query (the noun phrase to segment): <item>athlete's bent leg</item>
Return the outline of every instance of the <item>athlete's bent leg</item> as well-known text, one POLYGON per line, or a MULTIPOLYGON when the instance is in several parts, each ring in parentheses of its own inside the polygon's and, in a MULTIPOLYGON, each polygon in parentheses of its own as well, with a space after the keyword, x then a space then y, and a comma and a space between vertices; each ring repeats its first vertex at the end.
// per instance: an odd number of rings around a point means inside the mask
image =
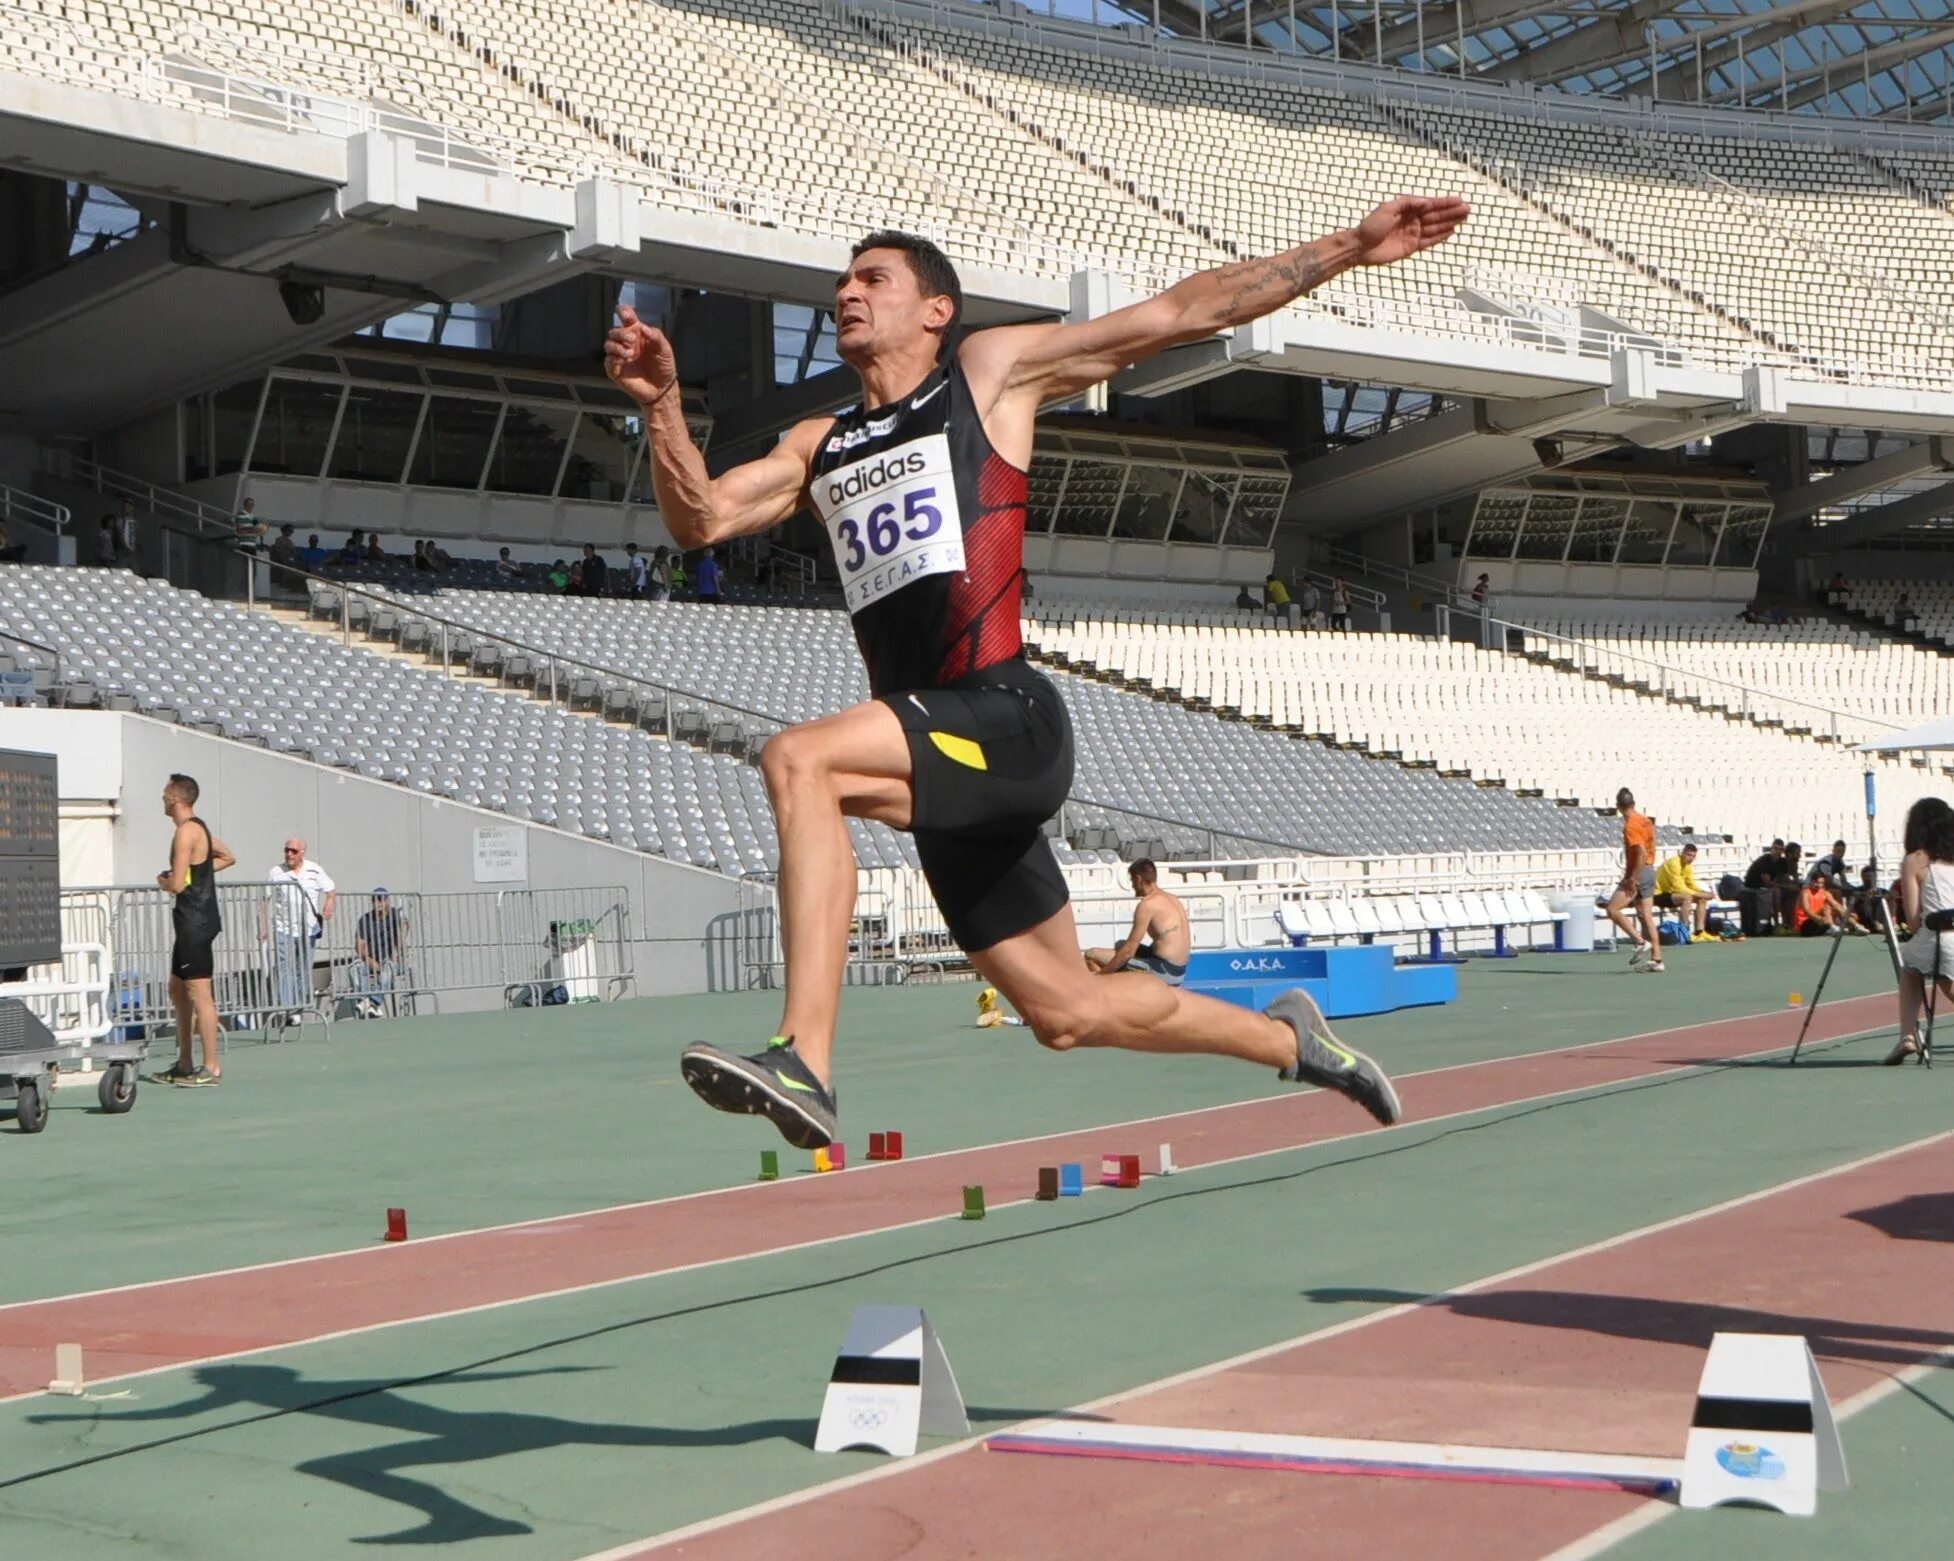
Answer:
POLYGON ((1627 918, 1624 913, 1632 899, 1631 892, 1624 890, 1617 890, 1607 903, 1605 910, 1607 918, 1626 936, 1633 945, 1640 946, 1643 941, 1641 933, 1627 918))
POLYGON ((778 902, 786 964, 785 1004, 779 1034, 795 1038, 795 1051, 824 1085, 832 1080, 831 1056, 857 886, 856 863, 846 823, 847 816, 876 819, 897 828, 908 828, 912 812, 911 765, 907 737, 887 706, 873 701, 778 733, 762 749, 760 765, 774 811, 780 846, 778 902))
POLYGON ((1289 1025, 1247 1009, 1173 987, 1143 971, 1126 981, 1100 981, 1081 963, 1072 908, 1068 904, 1041 923, 970 956, 979 971, 1004 994, 1043 1045, 1058 1051, 1081 1047, 1107 1047, 1155 1053, 1203 1053, 1234 1057, 1280 1070, 1295 1063, 1298 1035, 1289 1025))
POLYGON ((1115 950, 1101 947, 1085 949, 1083 957, 1086 964, 1095 972, 1103 972, 1105 966, 1111 963, 1115 950))

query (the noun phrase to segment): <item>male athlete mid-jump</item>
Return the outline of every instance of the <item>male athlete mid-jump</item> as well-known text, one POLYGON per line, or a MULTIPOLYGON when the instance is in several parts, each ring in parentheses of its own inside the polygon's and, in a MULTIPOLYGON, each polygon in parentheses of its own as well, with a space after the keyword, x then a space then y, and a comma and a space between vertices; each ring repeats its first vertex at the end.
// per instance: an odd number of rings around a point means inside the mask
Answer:
POLYGON ((627 308, 605 343, 608 374, 644 408, 656 492, 665 524, 682 548, 698 549, 769 529, 809 505, 826 527, 873 694, 867 702, 775 735, 760 757, 781 840, 778 897, 787 966, 781 1033, 752 1057, 694 1044, 681 1059, 690 1086, 716 1109, 766 1115, 792 1145, 825 1147, 838 1133, 832 1057, 857 878, 846 818, 871 818, 914 834, 921 864, 953 937, 1049 1049, 1095 1046, 1236 1057, 1345 1094, 1388 1124, 1401 1110, 1392 1084, 1373 1060, 1337 1042, 1314 1003, 1298 988, 1259 1014, 1146 977, 1097 978, 1082 960, 1066 886, 1040 828, 1068 795, 1074 767, 1069 715, 1054 686, 1021 658, 1020 605, 1028 472, 1038 409, 1072 398, 1131 365, 1273 312, 1345 270, 1400 261, 1444 241, 1469 215, 1463 199, 1402 197, 1382 203, 1357 226, 1286 252, 1193 275, 1156 296, 1090 321, 986 328, 955 345, 962 298, 955 269, 931 242, 886 231, 859 242, 834 291, 838 351, 862 382, 857 408, 797 424, 766 457, 712 478, 684 423, 671 344, 627 308))

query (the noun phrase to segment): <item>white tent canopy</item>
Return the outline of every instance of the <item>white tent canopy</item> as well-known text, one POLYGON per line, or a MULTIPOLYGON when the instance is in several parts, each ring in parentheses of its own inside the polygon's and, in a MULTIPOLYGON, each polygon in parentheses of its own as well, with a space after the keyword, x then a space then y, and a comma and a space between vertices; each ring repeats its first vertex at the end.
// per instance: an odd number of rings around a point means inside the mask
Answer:
POLYGON ((1954 749, 1954 716, 1940 718, 1916 727, 1858 745, 1855 752, 1891 752, 1954 749))

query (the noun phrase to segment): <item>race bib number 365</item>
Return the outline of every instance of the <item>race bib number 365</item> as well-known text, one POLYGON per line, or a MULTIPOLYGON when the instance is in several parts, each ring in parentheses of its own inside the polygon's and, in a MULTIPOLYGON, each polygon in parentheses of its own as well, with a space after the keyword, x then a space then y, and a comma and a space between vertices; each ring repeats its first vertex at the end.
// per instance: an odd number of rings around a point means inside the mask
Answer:
POLYGON ((852 614, 923 576, 962 571, 965 562, 961 524, 946 436, 937 433, 867 457, 816 478, 810 494, 829 534, 849 610, 852 614))

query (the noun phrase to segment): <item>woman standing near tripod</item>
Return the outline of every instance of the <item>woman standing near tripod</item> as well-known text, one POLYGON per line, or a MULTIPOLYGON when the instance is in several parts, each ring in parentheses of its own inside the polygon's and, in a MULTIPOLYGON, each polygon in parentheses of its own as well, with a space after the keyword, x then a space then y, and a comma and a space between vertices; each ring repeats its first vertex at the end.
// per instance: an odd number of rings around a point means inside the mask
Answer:
POLYGON ((1904 836, 1904 855, 1899 882, 1901 917, 1911 934, 1901 946, 1900 989, 1900 1038, 1885 1060, 1891 1066, 1922 1053, 1919 1024, 1925 1006, 1931 1035, 1933 1004, 1927 989, 1932 980, 1936 994, 1954 1001, 1954 930, 1941 930, 1943 924, 1954 919, 1954 808, 1939 798, 1922 798, 1908 812, 1904 836))

